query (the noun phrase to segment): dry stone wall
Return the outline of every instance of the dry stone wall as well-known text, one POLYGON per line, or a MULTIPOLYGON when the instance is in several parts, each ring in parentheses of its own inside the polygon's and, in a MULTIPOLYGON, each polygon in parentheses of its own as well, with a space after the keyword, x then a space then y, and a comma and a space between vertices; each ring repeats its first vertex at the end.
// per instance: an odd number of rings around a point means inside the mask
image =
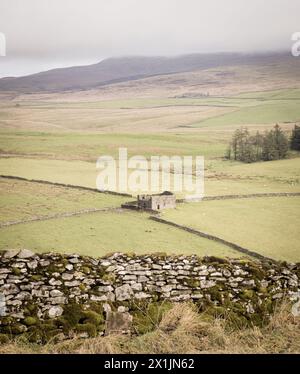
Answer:
POLYGON ((196 256, 167 256, 163 254, 138 256, 116 253, 103 258, 82 257, 76 254, 64 255, 55 253, 35 254, 27 249, 0 252, 0 333, 18 334, 30 331, 37 333, 36 325, 46 325, 57 333, 69 331, 74 326, 81 333, 93 336, 105 330, 105 313, 135 313, 135 305, 145 305, 149 303, 175 302, 190 301, 196 303, 199 309, 211 308, 233 311, 249 321, 259 320, 269 314, 277 301, 285 297, 296 302, 300 289, 300 264, 257 262, 242 259, 238 260, 220 259, 212 257, 200 258, 196 256), (74 306, 78 313, 72 323, 68 320, 74 313, 74 306))

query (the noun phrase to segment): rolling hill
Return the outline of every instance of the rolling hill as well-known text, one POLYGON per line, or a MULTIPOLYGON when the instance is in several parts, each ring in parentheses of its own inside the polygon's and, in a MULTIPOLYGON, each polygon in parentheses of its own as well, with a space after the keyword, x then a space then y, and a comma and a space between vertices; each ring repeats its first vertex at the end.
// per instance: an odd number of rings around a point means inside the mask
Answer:
POLYGON ((154 76, 203 70, 218 67, 223 67, 237 65, 259 65, 263 66, 267 64, 280 63, 288 63, 294 58, 284 53, 254 54, 222 53, 216 53, 214 54, 194 54, 171 57, 149 57, 137 56, 113 58, 106 59, 96 64, 84 66, 55 69, 35 74, 22 77, 8 77, 0 79, 0 91, 11 91, 24 93, 43 92, 59 92, 64 91, 87 90, 115 83, 130 81, 154 76))

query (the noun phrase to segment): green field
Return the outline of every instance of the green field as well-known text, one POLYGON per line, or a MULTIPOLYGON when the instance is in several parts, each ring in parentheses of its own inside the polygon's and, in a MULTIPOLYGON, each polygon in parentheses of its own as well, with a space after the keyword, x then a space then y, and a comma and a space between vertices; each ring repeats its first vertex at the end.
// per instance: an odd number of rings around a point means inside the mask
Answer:
POLYGON ((198 155, 202 155, 209 158, 216 157, 225 152, 229 135, 227 135, 226 140, 222 139, 219 134, 191 134, 182 133, 172 134, 160 133, 162 134, 144 134, 140 133, 134 134, 117 134, 70 133, 36 132, 30 131, 26 132, 13 130, 13 131, 2 130, 0 133, 0 154, 6 155, 44 159, 77 160, 83 161, 96 162, 97 158, 102 155, 107 155, 118 156, 118 149, 121 147, 127 147, 129 156, 141 154, 148 158, 153 155, 190 155, 194 156, 198 155))
MULTIPOLYGON (((78 99, 74 101, 66 101, 62 98, 48 101, 44 98, 0 103, 0 128, 4 130, 35 131, 52 132, 56 137, 55 132, 64 134, 72 132, 81 133, 105 133, 104 142, 104 150, 112 136, 118 135, 116 139, 121 141, 122 134, 127 133, 133 142, 134 148, 134 134, 151 133, 155 136, 163 132, 167 132, 173 134, 178 132, 182 133, 200 131, 214 128, 219 129, 235 126, 248 125, 270 126, 278 122, 282 124, 300 121, 300 89, 282 89, 243 93, 238 95, 214 96, 190 98, 159 97, 95 100, 78 99)), ((44 144, 47 150, 47 139, 44 144)), ((93 140, 89 145, 94 146, 93 140)), ((157 143, 153 142, 155 148, 157 143)))
POLYGON ((0 178, 0 223, 15 220, 23 220, 29 218, 46 216, 50 214, 54 214, 68 212, 73 212, 85 209, 97 208, 97 209, 118 207, 128 199, 118 196, 60 187, 43 184, 26 182, 22 181, 0 178))
POLYGON ((225 114, 207 119, 193 125, 193 126, 197 127, 222 126, 229 126, 234 125, 243 126, 251 124, 273 124, 277 122, 296 122, 300 121, 300 100, 286 101, 281 101, 279 100, 275 102, 271 101, 266 103, 261 103, 258 105, 241 108, 225 114))
MULTIPOLYGON (((155 97, 81 101, 49 100, 45 99, 19 100, 19 107, 15 101, 0 102, 0 174, 17 176, 96 188, 96 159, 102 155, 118 156, 119 147, 127 147, 129 156, 142 155, 149 159, 152 155, 168 156, 201 155, 205 157, 205 196, 278 192, 300 192, 300 160, 298 152, 291 152, 286 160, 248 164, 226 161, 223 157, 233 131, 241 125, 247 125, 252 132, 268 130, 278 122, 285 132, 289 135, 293 126, 300 118, 300 89, 284 89, 278 90, 254 91, 234 95, 193 98, 155 97)), ((148 215, 134 212, 118 211, 109 211, 74 217, 53 219, 46 221, 27 223, 0 229, 0 248, 27 247, 37 251, 56 250, 98 255, 114 251, 157 252, 210 254, 224 256, 241 256, 229 248, 148 219, 148 215)), ((177 209, 164 212, 162 217, 210 233, 270 257, 282 260, 299 261, 299 198, 283 197, 202 202, 198 204, 179 205, 177 209)), ((0 179, 0 222, 4 222, 93 208, 118 208, 127 198, 60 187, 0 179)), ((183 190, 178 197, 186 195, 183 190)))
POLYGON ((193 124, 193 127, 201 128, 212 127, 245 126, 268 124, 273 124, 279 122, 281 123, 300 122, 300 89, 290 89, 288 90, 268 91, 247 93, 238 95, 234 97, 224 98, 219 99, 219 105, 223 100, 223 105, 232 106, 232 111, 205 119, 202 120, 193 124))
MULTIPOLYGON (((149 252, 165 252, 177 254, 183 253, 188 254, 196 253, 202 256, 211 253, 221 256, 238 256, 239 254, 223 245, 211 242, 183 231, 170 228, 148 219, 150 215, 146 214, 119 210, 114 210, 107 212, 100 212, 71 217, 19 224, 0 228, 0 249, 15 248, 31 248, 38 252, 54 250, 65 252, 75 252, 98 256, 115 251, 144 253, 149 252)), ((21 220, 67 212, 73 212, 84 209, 95 208, 119 207, 127 199, 122 197, 86 191, 1 178, 0 183, 0 223, 16 220, 21 220)))
POLYGON ((241 257, 241 254, 224 246, 171 227, 166 227, 161 224, 149 220, 147 215, 139 214, 125 211, 121 213, 111 212, 102 212, 67 218, 36 222, 1 228, 0 249, 13 248, 30 248, 37 252, 55 251, 69 253, 77 253, 94 256, 101 256, 113 252, 134 252, 139 254, 157 252, 166 252, 170 254, 186 254, 210 255, 232 257, 241 257))
POLYGON ((163 218, 217 236, 245 247, 261 254, 275 259, 300 262, 300 216, 299 212, 300 202, 300 197, 265 197, 267 198, 243 199, 220 201, 205 201, 198 203, 193 203, 180 205, 174 210, 170 210, 163 214, 163 218))
MULTIPOLYGON (((213 195, 258 193, 269 192, 300 192, 300 163, 298 158, 283 160, 269 162, 264 162, 253 164, 243 164, 236 162, 217 160, 205 160, 205 195, 209 196, 213 195)), ((20 158, 13 157, 9 158, 0 158, 0 169, 2 175, 8 175, 19 176, 30 179, 38 179, 95 188, 97 174, 96 163, 81 161, 76 161, 54 160, 33 158, 20 158)), ((127 192, 135 194, 134 190, 127 192)))

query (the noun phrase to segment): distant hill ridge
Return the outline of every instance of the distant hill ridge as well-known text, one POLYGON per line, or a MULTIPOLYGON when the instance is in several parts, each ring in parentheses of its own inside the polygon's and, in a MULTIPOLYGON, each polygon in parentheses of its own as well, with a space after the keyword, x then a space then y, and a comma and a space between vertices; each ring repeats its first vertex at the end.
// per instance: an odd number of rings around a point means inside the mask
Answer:
POLYGON ((256 64, 263 65, 291 58, 287 53, 277 53, 264 54, 219 53, 209 54, 193 54, 171 57, 161 57, 129 56, 125 57, 109 58, 92 65, 54 69, 47 71, 22 77, 8 77, 0 79, 0 91, 33 92, 54 92, 78 90, 86 90, 114 83, 139 79, 152 76, 207 69, 217 67, 236 65, 247 65, 256 64))

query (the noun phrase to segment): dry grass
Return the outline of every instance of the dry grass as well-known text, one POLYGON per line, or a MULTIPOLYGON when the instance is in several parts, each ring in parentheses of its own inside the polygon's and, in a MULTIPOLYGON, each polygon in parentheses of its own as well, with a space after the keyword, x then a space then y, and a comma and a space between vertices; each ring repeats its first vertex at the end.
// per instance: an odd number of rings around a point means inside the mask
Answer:
POLYGON ((270 106, 260 100, 251 108, 254 103, 251 97, 262 96, 258 91, 262 91, 272 99, 267 93, 271 90, 284 90, 290 88, 300 88, 300 78, 298 62, 294 57, 282 60, 276 60, 276 64, 230 66, 182 73, 162 75, 104 86, 97 89, 54 93, 13 95, 8 93, 0 93, 0 128, 7 129, 57 131, 61 133, 71 131, 110 133, 127 133, 194 132, 190 125, 204 126, 202 121, 209 120, 206 124, 209 129, 219 123, 225 125, 252 124, 261 125, 275 122, 287 122, 298 118, 298 104, 293 99, 291 102, 285 101, 280 106, 278 100, 270 106), (222 101, 226 98, 243 93, 251 93, 249 102, 243 96, 241 100, 222 101), (202 96, 209 93, 211 97, 202 96), (180 98, 183 94, 185 99, 180 98))
POLYGON ((209 319, 198 313, 193 305, 187 303, 176 305, 164 315, 162 320, 154 331, 141 336, 109 336, 83 340, 76 338, 56 344, 48 344, 44 346, 31 345, 19 339, 11 343, 0 346, 0 353, 77 353, 81 354, 88 353, 144 353, 148 354, 171 353, 181 354, 190 353, 300 353, 300 318, 293 316, 290 312, 290 305, 286 302, 278 307, 269 323, 265 327, 239 328, 233 326, 225 319, 209 319))

